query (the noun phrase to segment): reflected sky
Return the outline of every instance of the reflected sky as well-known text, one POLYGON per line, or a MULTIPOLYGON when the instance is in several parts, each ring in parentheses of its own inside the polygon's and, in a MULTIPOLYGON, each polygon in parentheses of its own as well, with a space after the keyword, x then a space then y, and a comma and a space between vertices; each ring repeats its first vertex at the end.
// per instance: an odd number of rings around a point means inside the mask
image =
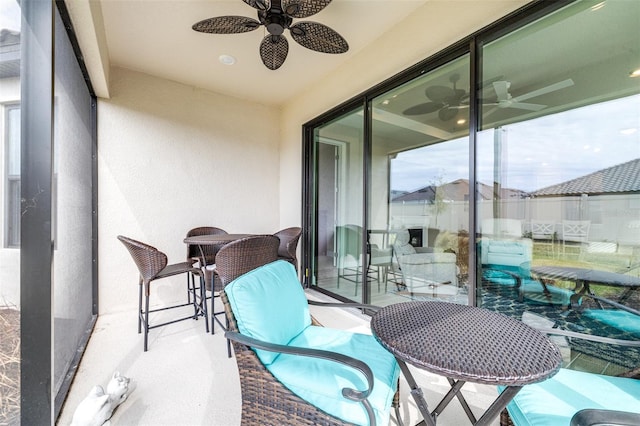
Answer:
POLYGON ((10 29, 16 31, 20 31, 20 9, 18 4, 16 0, 0 0, 0 29, 10 29))
MULTIPOLYGON (((640 158, 640 95, 624 98, 588 106, 502 127, 500 134, 492 129, 478 134, 478 150, 477 175, 479 181, 489 185, 493 183, 495 174, 503 187, 532 191, 580 177, 599 170, 640 158), (501 145, 501 160, 494 168, 494 154, 501 145)), ((445 183, 460 179, 468 179, 468 139, 464 138, 399 153, 393 162, 391 184, 393 190, 411 191, 435 183, 445 183)))

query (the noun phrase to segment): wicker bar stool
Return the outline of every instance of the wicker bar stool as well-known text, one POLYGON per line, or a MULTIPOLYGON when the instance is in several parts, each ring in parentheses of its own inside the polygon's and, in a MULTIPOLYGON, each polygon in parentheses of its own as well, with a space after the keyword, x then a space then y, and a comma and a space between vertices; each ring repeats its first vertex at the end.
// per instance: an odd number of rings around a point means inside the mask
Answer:
POLYGON ((279 231, 274 234, 280 241, 278 252, 278 259, 286 260, 294 266, 297 272, 298 270, 298 264, 296 251, 297 251, 298 242, 300 238, 302 230, 300 227, 290 227, 279 231))
POLYGON ((151 329, 189 319, 197 319, 200 315, 204 316, 206 331, 209 332, 207 306, 205 296, 204 274, 201 269, 193 266, 192 262, 184 262, 168 265, 167 255, 154 247, 121 235, 116 238, 122 242, 129 252, 139 270, 139 299, 138 322, 138 333, 141 333, 144 324, 144 351, 148 351, 148 334, 151 329), (189 300, 185 303, 149 310, 150 283, 155 280, 165 278, 183 273, 200 276, 200 294, 197 295, 195 286, 191 288, 189 300), (149 314, 151 313, 193 305, 194 314, 154 325, 149 324, 149 314), (144 307, 142 301, 143 297, 143 286, 144 288, 144 307))
MULTIPOLYGON (((277 260, 278 256, 279 239, 273 235, 255 235, 238 240, 230 243, 221 248, 216 257, 217 266, 216 269, 216 274, 219 278, 222 288, 238 277, 258 267, 277 260), (222 275, 217 272, 219 267, 223 271, 222 275)), ((228 318, 225 317, 225 322, 224 326, 217 317, 218 313, 212 312, 213 317, 225 331, 228 329, 228 318)), ((231 343, 227 339, 227 348, 228 356, 231 357, 231 343)))

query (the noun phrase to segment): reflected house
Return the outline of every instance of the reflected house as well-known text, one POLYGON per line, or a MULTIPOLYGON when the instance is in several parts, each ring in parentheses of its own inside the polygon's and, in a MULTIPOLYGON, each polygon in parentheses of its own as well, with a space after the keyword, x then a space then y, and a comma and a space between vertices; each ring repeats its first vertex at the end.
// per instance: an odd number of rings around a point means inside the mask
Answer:
POLYGON ((563 239, 561 225, 563 220, 588 221, 590 225, 588 239, 590 247, 594 250, 602 249, 606 251, 625 252, 631 247, 640 245, 640 157, 627 162, 596 171, 592 173, 554 185, 539 189, 530 193, 529 212, 532 218, 552 219, 557 223, 556 230, 559 239, 563 239))
MULTIPOLYGON (((436 227, 442 231, 456 232, 468 229, 469 179, 457 179, 440 185, 429 185, 413 191, 403 193, 392 198, 391 210, 396 224, 411 225, 406 219, 423 215, 430 227, 436 227)), ((497 190, 489 185, 478 183, 478 201, 488 206, 492 205, 490 200, 499 199, 508 204, 515 200, 517 204, 521 204, 528 193, 522 190, 502 187, 498 190, 499 196, 495 196, 497 190)))

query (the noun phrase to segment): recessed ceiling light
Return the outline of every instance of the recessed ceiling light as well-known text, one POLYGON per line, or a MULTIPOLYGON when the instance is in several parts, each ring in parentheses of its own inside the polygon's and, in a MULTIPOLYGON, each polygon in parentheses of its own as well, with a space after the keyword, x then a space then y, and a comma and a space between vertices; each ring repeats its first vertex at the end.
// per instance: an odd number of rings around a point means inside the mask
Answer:
POLYGON ((233 56, 224 54, 223 54, 219 56, 219 60, 222 64, 227 65, 231 65, 235 64, 236 60, 233 56))
POLYGON ((594 11, 598 10, 604 7, 606 2, 604 1, 601 2, 591 7, 591 10, 594 11))
POLYGON ((458 121, 457 119, 457 124, 461 125, 466 123, 466 120, 464 119, 459 119, 458 121))
POLYGON ((640 68, 639 68, 630 72, 630 77, 640 77, 640 68))
POLYGON ((382 103, 383 105, 387 105, 391 102, 387 99, 383 101, 382 103))

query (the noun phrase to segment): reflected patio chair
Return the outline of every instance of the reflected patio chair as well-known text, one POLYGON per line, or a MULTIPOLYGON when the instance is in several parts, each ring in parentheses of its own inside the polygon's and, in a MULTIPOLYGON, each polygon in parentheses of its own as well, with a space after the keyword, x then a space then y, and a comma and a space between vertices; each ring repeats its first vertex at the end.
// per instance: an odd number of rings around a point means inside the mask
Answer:
POLYGON ((562 240, 563 256, 566 255, 566 251, 567 247, 572 248, 578 248, 578 256, 582 255, 582 248, 588 244, 589 240, 590 221, 586 220, 564 220, 562 223, 562 240))
POLYGON ((393 253, 397 260, 407 292, 412 297, 417 293, 424 293, 434 296, 438 293, 456 294, 458 290, 458 277, 459 273, 456 254, 449 252, 434 252, 433 248, 415 247, 409 244, 410 235, 407 229, 396 231, 395 240, 393 244, 393 253))
POLYGON ((285 260, 292 264, 298 272, 297 248, 299 240, 301 236, 302 229, 299 227, 290 227, 276 232, 274 235, 278 237, 280 241, 278 252, 278 259, 285 260))
POLYGON ((531 239, 525 238, 503 240, 483 237, 480 241, 480 257, 483 270, 482 275, 482 282, 502 286, 512 286, 517 292, 518 301, 527 301, 538 304, 560 305, 569 308, 574 291, 554 286, 550 280, 543 280, 533 276, 530 270, 532 258, 533 243, 531 239))
MULTIPOLYGON (((389 425, 390 410, 393 405, 398 416, 398 392, 399 367, 392 354, 382 347, 372 335, 322 327, 310 314, 308 305, 343 307, 376 308, 370 305, 308 302, 294 269, 290 263, 280 260, 268 264, 238 277, 225 287, 222 297, 229 325, 226 336, 232 340, 240 379, 242 399, 242 424, 322 424, 331 425, 354 424, 389 425)), ((225 283, 239 274, 232 265, 228 268, 220 262, 217 271, 225 283)))
POLYGON ((555 237, 556 233, 555 228, 556 224, 552 221, 546 221, 532 220, 530 224, 531 233, 531 237, 535 245, 546 247, 553 258, 555 255, 555 237))
POLYGON ((204 287, 204 275, 201 269, 193 266, 192 262, 184 262, 173 264, 168 264, 167 255, 154 247, 121 235, 117 237, 127 249, 132 257, 139 271, 138 333, 141 333, 144 325, 144 351, 148 351, 148 336, 149 330, 166 325, 189 319, 197 319, 201 314, 205 319, 205 327, 208 334, 209 330, 207 310, 204 287), (200 294, 196 294, 196 287, 191 287, 191 295, 186 303, 161 307, 154 309, 150 309, 149 302, 152 281, 181 274, 199 276, 200 282, 198 287, 200 294), (149 314, 167 310, 180 308, 193 305, 194 313, 188 316, 151 325, 149 321, 149 314), (143 290, 144 292, 144 306, 143 303, 143 290))
POLYGON ((338 275, 337 286, 339 289, 341 280, 349 281, 355 283, 355 296, 358 292, 358 286, 364 280, 363 271, 363 262, 367 270, 367 277, 374 279, 378 279, 377 270, 373 271, 369 268, 371 259, 370 258, 372 248, 378 249, 377 245, 373 245, 367 244, 367 248, 366 259, 362 253, 362 242, 363 232, 362 227, 358 225, 350 224, 336 227, 336 231, 338 258, 338 275), (355 265, 349 263, 355 260, 355 265))
MULTIPOLYGON (((582 426, 591 425, 615 425, 628 426, 640 424, 640 405, 638 401, 640 390, 640 367, 637 367, 618 376, 609 376, 563 368, 554 376, 542 382, 524 386, 501 414, 500 421, 501 426, 560 425, 582 426)), ((535 323, 530 325, 549 335, 564 336, 569 339, 579 339, 607 344, 634 347, 640 347, 640 341, 616 339, 559 329, 543 325, 537 327, 535 323)), ((499 392, 504 389, 499 387, 499 392)))

